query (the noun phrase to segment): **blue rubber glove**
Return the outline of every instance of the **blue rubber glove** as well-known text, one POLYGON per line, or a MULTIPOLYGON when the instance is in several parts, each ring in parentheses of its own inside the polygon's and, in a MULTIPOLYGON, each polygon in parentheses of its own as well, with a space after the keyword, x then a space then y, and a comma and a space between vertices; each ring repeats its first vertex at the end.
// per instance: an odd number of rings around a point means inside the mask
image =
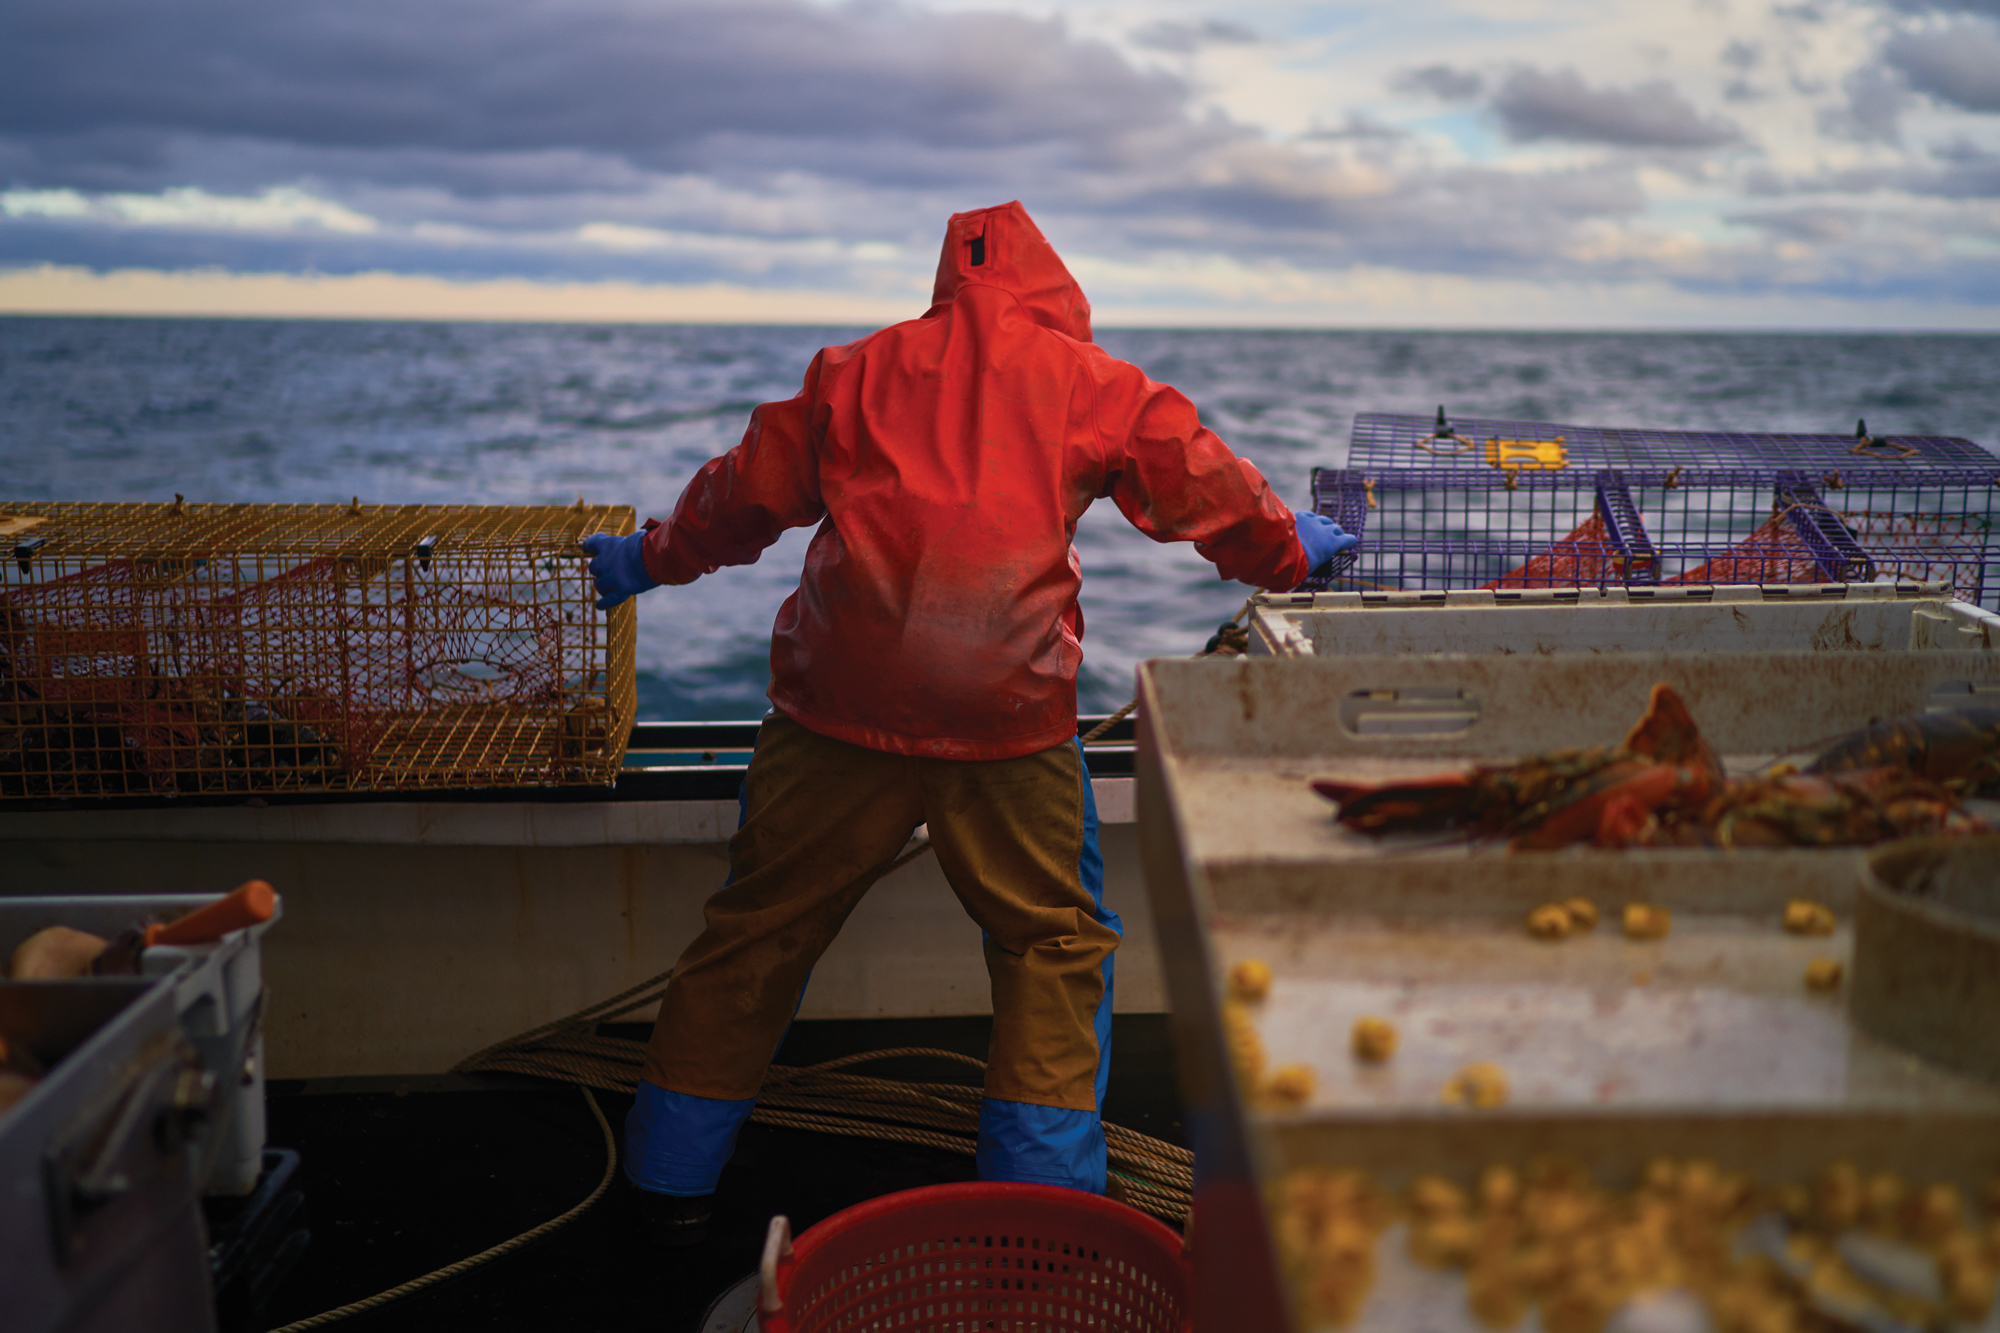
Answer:
POLYGON ((596 604, 599 609, 609 610, 635 595, 659 586, 646 570, 641 552, 646 533, 642 530, 623 537, 597 533, 584 538, 578 545, 593 557, 589 567, 599 598, 596 604))
POLYGON ((1294 513, 1298 537, 1308 557, 1309 572, 1318 570, 1340 554, 1359 545, 1359 537, 1347 533, 1332 519, 1317 513, 1300 511, 1294 513))

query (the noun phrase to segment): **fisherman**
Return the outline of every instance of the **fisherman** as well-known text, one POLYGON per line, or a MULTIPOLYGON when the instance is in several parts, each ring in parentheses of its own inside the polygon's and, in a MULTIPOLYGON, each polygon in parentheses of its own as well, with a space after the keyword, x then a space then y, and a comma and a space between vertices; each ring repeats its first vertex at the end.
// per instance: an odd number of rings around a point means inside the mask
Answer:
POLYGON ((1077 736, 1075 679, 1081 659, 1080 564, 1072 543, 1078 520, 1094 500, 1108 498, 1155 541, 1191 540, 1224 578, 1285 590, 1356 541, 1323 515, 1289 512, 1260 473, 1202 425, 1189 399, 1093 345, 1086 297, 1018 201, 951 217, 927 313, 816 355, 796 396, 754 409, 741 444, 698 470, 666 523, 586 540, 600 606, 757 559, 786 529, 817 523, 797 589, 780 608, 772 634, 770 703, 750 764, 728 882, 705 903, 706 930, 682 954, 662 1003, 626 1132, 625 1166, 650 1237, 669 1246, 703 1239, 717 1182, 815 965, 851 911, 921 824, 958 899, 984 933, 994 1017, 977 1148, 980 1178, 1106 1190, 1106 1148, 1100 1112, 1107 1081, 1117 916, 1104 906, 1094 798, 1077 736))

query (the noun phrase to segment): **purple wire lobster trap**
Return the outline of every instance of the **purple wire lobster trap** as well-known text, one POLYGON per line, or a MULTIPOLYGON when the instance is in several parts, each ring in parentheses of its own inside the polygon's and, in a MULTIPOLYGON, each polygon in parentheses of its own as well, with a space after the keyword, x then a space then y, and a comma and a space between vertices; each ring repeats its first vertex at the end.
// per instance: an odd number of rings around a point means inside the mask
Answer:
POLYGON ((1869 435, 1863 423, 1852 436, 1608 429, 1540 422, 1447 418, 1441 407, 1436 418, 1364 412, 1355 421, 1347 468, 1313 470, 1313 506, 1363 539, 1300 589, 1508 589, 1706 584, 1772 584, 1946 581, 1959 598, 1994 610, 2000 598, 2000 554, 1992 537, 2000 490, 2000 458, 1962 437, 1869 435))

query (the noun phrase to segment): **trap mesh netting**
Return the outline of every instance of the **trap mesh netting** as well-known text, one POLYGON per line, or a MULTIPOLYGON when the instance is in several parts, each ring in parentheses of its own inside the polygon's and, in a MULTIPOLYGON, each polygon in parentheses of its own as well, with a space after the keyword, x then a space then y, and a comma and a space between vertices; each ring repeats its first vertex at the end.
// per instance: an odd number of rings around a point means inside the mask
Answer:
POLYGON ((1943 581, 1962 599, 1995 609, 2000 600, 2000 553, 1993 541, 2000 459, 1964 438, 1918 436, 1804 435, 1616 430, 1538 422, 1445 419, 1372 413, 1356 417, 1348 467, 1313 472, 1314 507, 1363 539, 1303 589, 1514 589, 1748 583, 1770 584, 1943 581))
POLYGON ((611 782, 620 766, 635 704, 632 607, 599 612, 578 541, 588 533, 633 531, 630 507, 188 505, 0 503, 0 618, 0 797, 37 798, 182 793, 342 791, 611 782))

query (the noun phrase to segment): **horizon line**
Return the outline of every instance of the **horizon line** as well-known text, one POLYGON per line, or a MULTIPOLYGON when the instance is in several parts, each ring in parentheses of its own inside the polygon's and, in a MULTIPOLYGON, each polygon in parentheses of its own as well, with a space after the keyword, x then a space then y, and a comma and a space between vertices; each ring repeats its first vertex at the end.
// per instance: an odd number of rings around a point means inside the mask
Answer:
MULTIPOLYGON (((881 328, 920 317, 929 306, 928 289, 902 288, 869 292, 747 286, 725 282, 690 284, 449 277, 376 271, 351 274, 242 273, 219 269, 93 269, 45 264, 0 268, 0 316, 62 318, 189 319, 619 326, 881 328)), ((1261 300, 1246 292, 1162 292, 1157 299, 1105 299, 1093 312, 1094 327, 1106 330, 1282 332, 1429 332, 1643 334, 2000 334, 2000 307, 1888 297, 1864 298, 1776 292, 1726 296, 1692 294, 1656 280, 1585 284, 1358 270, 1296 300, 1261 300)))
MULTIPOLYGON (((1879 336, 2000 337, 2000 325, 1991 328, 1903 325, 1668 324, 1646 325, 1541 324, 1537 325, 1470 324, 1276 323, 1227 322, 1147 323, 1113 320, 1093 322, 1093 332, 1232 333, 1290 334, 1379 333, 1654 336, 1659 335, 1754 336, 1879 336)), ((875 331, 888 325, 851 321, 772 318, 688 318, 592 315, 517 317, 457 314, 370 314, 306 311, 280 314, 263 312, 0 308, 0 319, 124 320, 426 324, 818 329, 875 331)))

